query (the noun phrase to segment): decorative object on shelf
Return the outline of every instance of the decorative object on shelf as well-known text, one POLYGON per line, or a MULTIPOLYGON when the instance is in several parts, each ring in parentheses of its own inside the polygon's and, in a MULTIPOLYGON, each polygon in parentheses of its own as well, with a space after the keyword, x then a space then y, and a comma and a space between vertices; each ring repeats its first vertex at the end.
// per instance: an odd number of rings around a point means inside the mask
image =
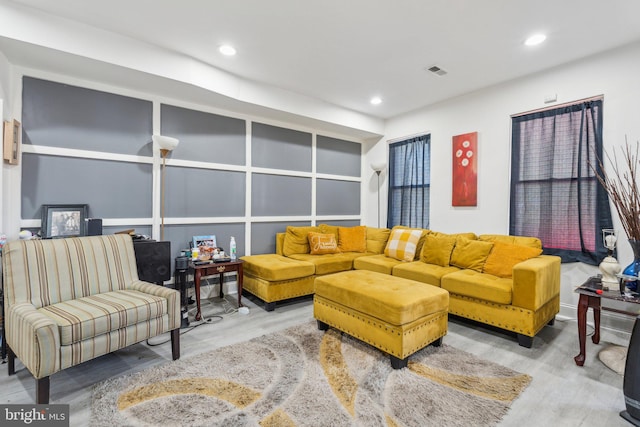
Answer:
POLYGON ((166 158, 169 152, 176 148, 179 143, 179 140, 175 138, 161 135, 152 135, 152 140, 158 147, 160 151, 162 159, 161 180, 161 240, 164 240, 165 205, 164 201, 165 199, 165 185, 166 163, 166 158))
POLYGON ((4 160, 11 164, 15 165, 19 163, 20 153, 20 122, 16 120, 4 122, 4 143, 3 156, 4 160))
POLYGON ((377 223, 377 227, 380 228, 380 174, 387 166, 385 162, 375 162, 371 164, 371 168, 374 170, 377 175, 377 204, 378 202, 377 209, 377 217, 378 221, 377 223))
POLYGON ((617 232, 613 229, 602 229, 603 241, 603 245, 607 248, 608 252, 607 256, 602 261, 598 267, 602 274, 602 284, 604 289, 612 291, 619 290, 619 284, 618 279, 616 276, 622 269, 619 263, 613 255, 617 241, 617 232))
MULTIPOLYGON (((637 277, 640 272, 640 189, 637 184, 640 177, 640 173, 638 169, 640 158, 640 142, 636 142, 635 153, 627 142, 622 151, 623 166, 619 166, 617 157, 614 152, 613 159, 606 153, 607 158, 612 167, 612 173, 606 172, 601 159, 597 161, 598 168, 591 162, 590 166, 597 178, 609 196, 615 207, 634 254, 634 261, 622 271, 624 275, 637 277)), ((629 281, 625 284, 632 292, 637 290, 637 282, 629 281)))
POLYGON ((477 132, 453 136, 453 164, 452 187, 452 206, 477 206, 477 132))
POLYGON ((2 253, 2 249, 5 244, 6 244, 7 238, 6 234, 0 232, 0 256, 2 253))
POLYGON ((70 237, 81 236, 85 236, 85 222, 88 212, 88 204, 73 204, 65 205, 61 204, 59 205, 42 205, 41 210, 41 234, 42 238, 70 237))

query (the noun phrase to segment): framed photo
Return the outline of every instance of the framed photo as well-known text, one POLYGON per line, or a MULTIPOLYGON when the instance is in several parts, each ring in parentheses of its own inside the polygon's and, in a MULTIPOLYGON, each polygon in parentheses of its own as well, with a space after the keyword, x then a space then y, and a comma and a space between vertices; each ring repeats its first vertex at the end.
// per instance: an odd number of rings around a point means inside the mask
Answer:
POLYGON ((87 218, 88 208, 88 204, 72 204, 68 205, 42 205, 41 210, 42 219, 41 222, 41 230, 42 238, 56 238, 81 236, 85 235, 85 219, 87 218))
POLYGON ((211 248, 217 248, 216 237, 215 235, 204 235, 202 236, 193 236, 193 247, 196 248, 203 246, 211 248))

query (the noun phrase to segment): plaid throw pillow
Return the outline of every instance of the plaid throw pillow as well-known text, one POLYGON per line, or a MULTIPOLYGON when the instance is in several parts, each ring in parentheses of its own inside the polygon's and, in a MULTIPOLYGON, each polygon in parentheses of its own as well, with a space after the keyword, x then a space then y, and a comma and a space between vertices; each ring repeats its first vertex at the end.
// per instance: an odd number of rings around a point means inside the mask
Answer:
POLYGON ((422 230, 412 229, 394 229, 392 232, 385 249, 385 255, 389 257, 408 262, 413 261, 416 252, 417 246, 422 234, 422 230))

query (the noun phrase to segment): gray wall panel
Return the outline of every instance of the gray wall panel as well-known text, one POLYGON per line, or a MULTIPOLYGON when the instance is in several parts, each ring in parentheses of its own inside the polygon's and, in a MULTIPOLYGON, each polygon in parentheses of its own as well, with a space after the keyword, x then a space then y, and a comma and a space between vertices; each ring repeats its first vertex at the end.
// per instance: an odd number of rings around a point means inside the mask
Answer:
POLYGON ((278 169, 312 172, 312 135, 309 133, 277 127, 259 123, 252 123, 252 166, 278 169))
POLYGON ((244 120, 193 110, 162 104, 161 109, 161 134, 177 138, 181 141, 178 146, 170 155, 174 158, 179 159, 237 165, 245 165, 246 159, 246 125, 244 120))
POLYGON ((246 174, 242 172, 235 172, 215 170, 167 166, 165 181, 165 217, 206 217, 219 216, 224 217, 245 215, 246 174))
POLYGON ((318 135, 316 139, 316 144, 317 172, 321 173, 359 177, 361 173, 361 144, 318 135))
POLYGON ((89 216, 99 218, 149 218, 152 214, 152 166, 148 164, 141 164, 103 160, 71 158, 24 153, 22 159, 22 219, 40 219, 40 204, 89 204, 89 216))
POLYGON ((260 174, 252 174, 252 216, 282 216, 311 215, 311 179, 307 178, 260 174))
POLYGON ((360 215, 360 182, 354 182, 344 181, 321 179, 317 179, 317 202, 316 209, 318 215, 360 215))
POLYGON ((28 144, 135 155, 152 156, 151 134, 152 130, 152 102, 143 100, 29 77, 23 77, 23 103, 22 120, 23 134, 22 143, 28 144))

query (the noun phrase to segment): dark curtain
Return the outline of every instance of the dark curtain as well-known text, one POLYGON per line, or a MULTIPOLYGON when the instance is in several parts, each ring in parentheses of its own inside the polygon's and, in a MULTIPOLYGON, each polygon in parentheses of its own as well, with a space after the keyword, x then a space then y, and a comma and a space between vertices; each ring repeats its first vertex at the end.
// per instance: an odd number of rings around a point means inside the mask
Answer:
POLYGON ((602 99, 519 116, 512 119, 512 154, 510 220, 510 235, 536 236, 541 239, 545 254, 559 255, 564 262, 583 262, 596 266, 606 254, 602 241, 602 228, 612 228, 612 218, 607 194, 599 183, 590 165, 598 165, 603 153, 602 128, 602 99))
POLYGON ((387 227, 391 228, 396 225, 401 225, 418 228, 428 228, 429 222, 430 174, 430 135, 424 135, 389 145, 389 181, 387 227))

